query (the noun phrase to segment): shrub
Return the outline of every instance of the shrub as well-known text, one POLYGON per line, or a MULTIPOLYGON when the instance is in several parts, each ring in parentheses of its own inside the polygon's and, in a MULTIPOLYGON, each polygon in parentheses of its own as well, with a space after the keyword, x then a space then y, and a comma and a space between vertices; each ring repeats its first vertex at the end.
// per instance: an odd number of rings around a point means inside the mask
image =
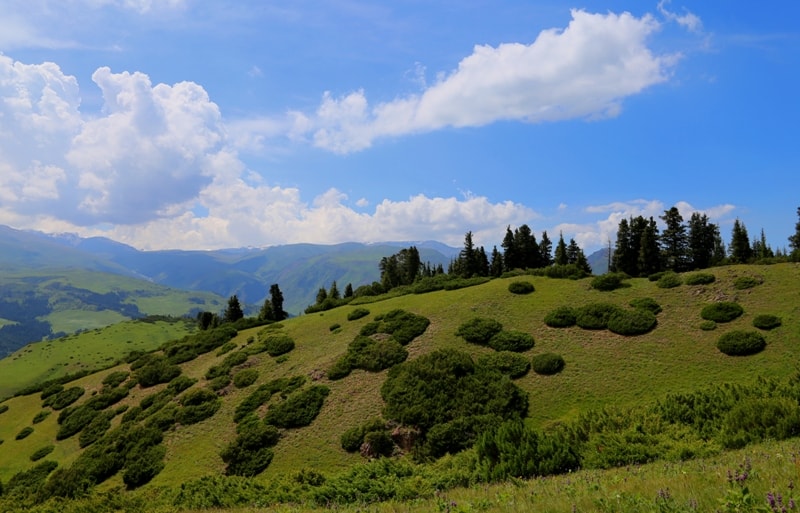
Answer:
POLYGON ((291 378, 280 378, 261 385, 242 401, 236 409, 234 416, 234 422, 240 422, 269 400, 273 394, 280 392, 287 394, 302 386, 305 382, 304 376, 296 376, 291 378))
POLYGON ((746 398, 736 403, 722 421, 721 439, 723 446, 729 449, 739 449, 750 443, 760 442, 766 439, 781 440, 797 436, 800 432, 800 407, 795 400, 784 397, 758 397, 756 398, 746 398))
POLYGON ((544 353, 535 356, 532 361, 532 366, 535 373, 542 375, 552 375, 561 372, 565 366, 565 361, 561 355, 553 353, 544 353))
POLYGON ((557 328, 561 328, 574 326, 576 323, 576 313, 574 309, 568 306, 562 306, 547 314, 544 319, 545 324, 550 327, 557 328))
POLYGON ((699 328, 704 331, 712 331, 716 329, 717 325, 715 321, 709 320, 704 320, 699 324, 699 328))
POLYGON ((79 436, 79 446, 83 448, 88 446, 100 439, 111 427, 111 419, 114 414, 103 413, 94 417, 94 418, 89 424, 84 427, 79 436))
POLYGON ((94 409, 85 405, 82 405, 75 408, 64 410, 58 419, 60 426, 56 436, 56 440, 62 440, 70 437, 82 430, 94 420, 101 413, 94 409))
POLYGON ((211 390, 218 391, 226 387, 231 383, 232 379, 230 374, 223 374, 212 379, 208 382, 208 386, 211 390))
POLYGON ((188 392, 181 397, 179 401, 182 407, 177 412, 176 420, 184 425, 194 424, 213 416, 221 406, 221 401, 215 393, 207 389, 196 389, 188 392))
POLYGON ((328 378, 332 380, 336 380, 341 379, 349 375, 352 370, 352 366, 350 360, 347 356, 343 356, 336 361, 333 366, 328 369, 327 374, 328 378))
POLYGON ((28 496, 36 494, 41 488, 48 476, 58 465, 57 462, 45 460, 29 470, 19 472, 13 475, 6 484, 4 493, 4 497, 28 496))
POLYGON ((43 388, 41 392, 41 399, 43 400, 51 396, 64 390, 63 384, 56 382, 55 383, 51 383, 43 388))
POLYGON ((647 310, 657 315, 662 311, 662 308, 653 298, 647 297, 641 298, 634 299, 629 302, 629 306, 638 309, 642 309, 647 310))
POLYGON ((508 285, 508 289, 510 293, 522 295, 529 294, 535 291, 534 285, 527 281, 516 280, 518 281, 513 281, 508 285))
POLYGON ((377 372, 393 366, 406 360, 408 356, 408 352, 399 342, 394 339, 382 339, 378 340, 368 337, 358 336, 349 344, 347 356, 353 369, 354 367, 372 372, 377 372))
POLYGON ((665 289, 674 288, 680 286, 682 283, 681 277, 677 274, 672 272, 668 272, 664 274, 657 280, 656 285, 657 287, 665 289))
POLYGON ((276 428, 259 422, 247 425, 232 443, 227 446, 221 453, 222 460, 226 463, 226 474, 250 477, 260 474, 270 463, 273 457, 272 447, 279 441, 280 434, 276 428))
POLYGON ((367 446, 367 452, 371 455, 378 455, 387 457, 391 455, 394 449, 394 443, 390 435, 386 431, 383 430, 379 431, 370 431, 365 434, 363 445, 367 446))
POLYGON ((51 413, 49 410, 42 410, 35 415, 32 421, 33 425, 41 422, 47 418, 51 413))
POLYGON ((656 282, 661 279, 664 275, 671 273, 673 271, 661 271, 648 275, 648 280, 651 282, 656 282))
POLYGON ((221 356, 226 354, 235 349, 239 346, 238 345, 237 343, 231 341, 224 344, 220 347, 216 353, 217 356, 221 356))
POLYGON ((234 385, 238 388, 245 388, 253 384, 257 379, 259 374, 256 369, 246 369, 239 372, 234 375, 233 380, 234 385))
POLYGON ((627 336, 633 336, 646 333, 652 330, 656 326, 657 322, 656 316, 648 310, 640 309, 634 309, 632 310, 619 310, 613 313, 608 320, 608 329, 614 333, 627 336))
POLYGON ((601 291, 611 291, 623 286, 623 279, 625 275, 618 273, 606 273, 592 279, 590 286, 594 289, 601 291))
POLYGON ((146 388, 152 386, 162 383, 167 383, 181 374, 181 369, 176 365, 168 361, 163 357, 159 357, 151 358, 149 362, 136 370, 136 377, 137 381, 142 388, 146 388))
POLYGON ((60 410, 72 404, 85 394, 85 390, 78 386, 65 389, 57 393, 46 398, 43 402, 43 406, 49 406, 54 410, 60 410))
POLYGON ((34 430, 32 427, 28 426, 24 428, 15 436, 16 441, 17 440, 21 440, 27 437, 31 434, 32 434, 34 430))
POLYGON ((341 324, 337 323, 335 323, 330 326, 329 327, 329 331, 334 332, 335 332, 341 328, 341 324))
POLYGON ((721 301, 723 302, 712 303, 704 307, 701 312, 701 317, 706 320, 711 320, 720 323, 730 322, 743 314, 744 310, 738 303, 727 301, 721 301))
POLYGON ((175 396, 186 390, 195 384, 198 380, 181 375, 177 377, 170 381, 166 389, 174 396, 175 396))
POLYGON ((295 343, 293 339, 287 335, 276 334, 274 335, 269 335, 264 341, 267 353, 272 357, 276 357, 289 352, 295 348, 295 343))
POLYGON ((9 407, 7 404, 4 404, 0 405, 0 414, 5 413, 7 410, 8 412, 9 407))
POLYGON ((271 407, 267 412, 264 419, 265 423, 269 424, 282 428, 294 428, 307 426, 315 419, 322 407, 325 398, 329 393, 328 387, 320 385, 315 385, 303 390, 295 393, 289 396, 286 400, 271 407))
POLYGON ((354 310, 348 313, 347 318, 348 321, 353 321, 369 315, 370 311, 365 308, 355 308, 354 310))
POLYGON ((739 290, 743 290, 755 287, 761 284, 761 281, 754 277, 750 276, 743 276, 735 279, 733 283, 735 289, 739 290))
POLYGON ((386 430, 386 424, 382 419, 376 418, 368 421, 363 425, 348 429, 342 435, 340 439, 341 445, 344 450, 348 452, 355 452, 359 450, 367 433, 386 430))
POLYGON ((497 351, 507 351, 522 352, 532 348, 534 345, 534 338, 530 334, 520 331, 510 331, 502 330, 493 336, 490 340, 488 346, 497 351))
POLYGON ((385 314, 380 321, 377 333, 385 333, 389 334, 402 345, 404 346, 425 332, 430 323, 429 318, 399 309, 395 309, 385 314))
POLYGON ((717 347, 722 353, 732 356, 745 356, 754 354, 763 350, 766 346, 766 342, 763 336, 757 332, 749 331, 732 331, 722 335, 718 340, 717 347))
POLYGON ((781 318, 774 315, 768 314, 759 314, 753 319, 752 323, 754 327, 764 330, 770 330, 779 327, 782 323, 781 318))
POLYGON ((593 303, 576 308, 576 323, 580 328, 593 330, 606 329, 611 315, 620 310, 617 306, 606 303, 593 303))
POLYGON ((49 445, 41 448, 35 451, 29 458, 32 461, 37 461, 41 459, 49 454, 54 451, 55 445, 49 445))
POLYGON ((102 382, 103 385, 110 388, 116 388, 126 380, 128 379, 130 373, 125 371, 117 371, 111 373, 104 378, 102 382))
POLYGON ((684 281, 686 285, 704 285, 713 283, 716 279, 714 274, 708 273, 699 272, 697 273, 693 273, 686 276, 685 277, 684 281))
POLYGON ((512 379, 516 379, 523 376, 530 370, 531 364, 527 358, 514 352, 506 351, 500 351, 480 356, 477 360, 477 365, 495 370, 502 374, 507 375, 512 379))
POLYGON ((166 453, 166 448, 160 445, 154 445, 136 453, 134 457, 128 457, 125 466, 122 476, 123 482, 128 489, 134 489, 147 483, 153 479, 165 466, 163 460, 166 453))
POLYGON ((481 345, 487 345, 492 338, 502 330, 502 324, 494 319, 480 318, 476 317, 460 325, 455 334, 463 338, 468 342, 481 345))

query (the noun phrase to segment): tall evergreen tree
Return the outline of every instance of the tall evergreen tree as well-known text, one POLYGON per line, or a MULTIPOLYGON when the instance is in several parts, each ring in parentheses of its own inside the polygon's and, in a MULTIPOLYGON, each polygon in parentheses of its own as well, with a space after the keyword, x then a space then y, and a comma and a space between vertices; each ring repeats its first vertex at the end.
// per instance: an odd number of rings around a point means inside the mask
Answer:
POLYGON ((551 266, 553 262, 552 249, 552 241, 550 240, 546 231, 543 231, 541 239, 539 243, 539 252, 541 260, 541 266, 546 267, 551 266))
POLYGON ((514 235, 509 225, 501 245, 504 251, 503 257, 504 263, 504 269, 508 271, 522 267, 521 259, 517 249, 517 246, 514 235))
POLYGON ((482 245, 478 248, 476 256, 477 266, 476 274, 479 276, 489 276, 490 270, 490 263, 484 248, 482 245))
POLYGON ((514 241, 520 260, 520 267, 530 269, 540 267, 541 259, 539 252, 539 247, 537 242, 535 236, 527 224, 523 224, 514 232, 514 241))
POLYGON ((348 283, 345 289, 344 296, 346 298, 350 298, 354 296, 354 293, 353 288, 351 283, 348 283))
POLYGON ((762 227, 760 235, 760 239, 753 240, 752 249, 752 253, 753 257, 759 260, 772 258, 775 256, 771 247, 767 244, 765 233, 762 227))
POLYGON ((642 232, 639 246, 639 250, 637 264, 638 276, 648 276, 662 270, 659 243, 659 234, 657 224, 653 217, 650 217, 642 232))
POLYGON ((568 261, 567 246, 563 237, 563 233, 560 233, 558 242, 555 251, 554 257, 554 261, 556 265, 566 265, 570 262, 568 261))
POLYGON ((286 319, 288 315, 283 308, 284 297, 277 283, 270 286, 270 298, 272 313, 274 320, 279 321, 286 319))
POLYGON ((468 231, 465 235, 464 246, 459 256, 459 260, 461 260, 460 270, 457 274, 466 277, 470 277, 474 275, 479 275, 479 266, 478 254, 473 241, 473 235, 471 231, 468 231))
POLYGON ((729 248, 731 260, 736 263, 747 263, 752 256, 752 249, 745 225, 736 218, 732 231, 732 236, 729 248))
POLYGON ((492 251, 490 265, 490 275, 494 277, 499 277, 502 275, 504 267, 503 259, 503 255, 499 252, 496 246, 494 246, 492 251))
POLYGON ((331 285, 330 289, 327 296, 334 300, 339 300, 341 297, 336 281, 334 280, 331 285))
POLYGON ((244 317, 244 314, 237 296, 234 295, 229 298, 227 307, 224 312, 223 319, 226 322, 234 322, 244 317))
POLYGON ((610 270, 616 272, 622 272, 634 276, 638 276, 638 247, 635 248, 636 256, 634 256, 634 249, 631 240, 631 231, 629 221, 623 218, 619 222, 614 252, 612 258, 612 267, 610 270))
POLYGON ((683 223, 683 219, 677 207, 674 206, 668 210, 664 211, 664 215, 659 218, 667 225, 661 234, 662 251, 664 256, 665 268, 678 272, 686 270, 688 266, 688 239, 686 231, 686 227, 683 223))
POLYGON ((569 244, 567 246, 567 264, 576 264, 578 260, 581 250, 574 239, 575 238, 570 238, 569 244))
POLYGON ((798 222, 797 220, 795 227, 795 232, 792 236, 788 237, 790 251, 789 255, 792 260, 796 261, 800 260, 800 206, 797 209, 798 222))
POLYGON ((707 215, 694 212, 690 218, 688 226, 688 249, 689 253, 690 267, 696 269, 702 269, 710 267, 712 265, 715 248, 716 240, 719 231, 717 226, 709 222, 707 215))

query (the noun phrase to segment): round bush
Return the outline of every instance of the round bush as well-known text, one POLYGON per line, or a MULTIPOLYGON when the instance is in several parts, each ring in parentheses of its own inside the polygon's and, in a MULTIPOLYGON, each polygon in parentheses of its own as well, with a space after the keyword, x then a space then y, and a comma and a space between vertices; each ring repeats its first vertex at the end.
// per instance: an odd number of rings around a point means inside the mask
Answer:
POLYGON ((32 427, 29 426, 24 428, 15 436, 16 440, 21 440, 27 437, 31 434, 32 434, 34 430, 32 427))
POLYGON ((42 410, 35 415, 32 421, 33 425, 41 422, 47 418, 50 415, 51 411, 47 410, 42 410))
POLYGON ((760 285, 761 281, 753 277, 749 276, 744 276, 735 279, 733 283, 734 287, 738 290, 743 290, 751 288, 760 285))
POLYGON ((265 343, 266 350, 269 355, 275 357, 289 352, 295 348, 295 343, 293 339, 287 335, 272 335, 266 338, 265 343))
POLYGON ((706 320, 710 320, 719 323, 729 322, 737 318, 743 314, 744 310, 738 303, 727 301, 713 303, 704 307, 701 312, 701 317, 706 320))
POLYGON ((574 326, 576 323, 576 313, 574 309, 568 306, 562 306, 548 313, 544 319, 545 324, 550 327, 557 328, 561 328, 574 326))
POLYGON ((234 385, 238 388, 245 388, 253 384, 257 379, 259 374, 256 369, 246 369, 241 371, 240 371, 234 375, 233 380, 234 385))
POLYGON ((611 291, 623 286, 623 275, 619 273, 607 273, 593 278, 590 285, 593 289, 601 291, 611 291))
POLYGON ((647 310, 657 315, 662 311, 662 308, 653 298, 647 297, 641 298, 634 299, 629 302, 629 306, 638 309, 642 309, 647 310))
POLYGON ((335 332, 341 328, 341 324, 337 323, 335 323, 330 326, 329 327, 329 331, 334 332, 335 332))
POLYGON ((607 326, 610 331, 617 334, 628 336, 633 336, 643 334, 648 332, 655 328, 657 321, 655 314, 648 310, 640 309, 635 309, 631 310, 620 310, 614 313, 609 317, 607 326))
POLYGON ((51 453, 55 449, 54 445, 48 445, 37 450, 28 458, 32 461, 37 461, 41 459, 51 453))
POLYGON ((782 323, 781 318, 774 315, 768 314, 759 314, 754 318, 752 323, 754 327, 764 330, 770 330, 779 327, 782 323))
POLYGON ((594 303, 577 308, 576 314, 576 323, 580 328, 593 330, 606 329, 611 315, 620 310, 617 306, 605 303, 594 303))
POLYGON ((218 391, 226 387, 230 384, 232 380, 230 374, 224 374, 214 378, 209 381, 208 385, 213 391, 218 391))
POLYGON ((493 336, 490 340, 488 346, 497 351, 506 351, 521 352, 530 349, 534 346, 534 338, 530 334, 519 331, 507 331, 503 330, 493 336))
POLYGON ((686 276, 684 280, 686 285, 704 285, 713 283, 716 279, 714 275, 710 273, 693 273, 686 276))
POLYGON ((657 287, 666 289, 670 288, 674 288, 680 286, 682 282, 681 278, 676 273, 668 272, 661 276, 656 282, 657 287))
POLYGON ((531 364, 528 359, 523 356, 513 352, 507 351, 500 351, 480 356, 477 360, 477 365, 483 367, 496 370, 502 374, 507 375, 512 379, 516 379, 525 375, 530 369, 531 364))
POLYGON ((535 291, 534 285, 527 281, 513 281, 508 285, 508 289, 511 293, 520 295, 529 294, 535 291))
POLYGON ((369 315, 370 311, 365 308, 357 308, 352 311, 348 313, 347 318, 348 321, 353 321, 369 315))
POLYGON ((327 377, 332 380, 336 380, 341 379, 349 375, 352 370, 352 365, 349 358, 345 356, 343 356, 334 363, 333 366, 328 369, 327 373, 327 377))
POLYGON ((494 319, 482 318, 474 318, 459 326, 455 334, 463 338, 468 342, 486 346, 492 338, 502 330, 502 324, 494 319))
POLYGON ((717 344, 717 348, 726 355, 735 356, 745 356, 755 354, 763 350, 766 346, 766 342, 764 338, 760 333, 751 331, 732 331, 722 335, 718 340, 717 344))
POLYGON ((715 321, 709 320, 704 320, 704 321, 700 323, 699 328, 704 331, 712 331, 716 329, 717 325, 715 321))
POLYGON ((543 353, 534 357, 532 361, 532 366, 535 373, 542 375, 552 375, 561 372, 565 366, 565 361, 561 355, 553 353, 543 353))

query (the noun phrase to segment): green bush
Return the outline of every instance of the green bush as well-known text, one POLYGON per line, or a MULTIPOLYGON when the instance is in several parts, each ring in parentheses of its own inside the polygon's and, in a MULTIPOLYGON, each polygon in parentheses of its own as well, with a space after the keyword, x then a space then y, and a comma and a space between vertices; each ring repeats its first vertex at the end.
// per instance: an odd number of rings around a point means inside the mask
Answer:
POLYGON ((261 385, 252 392, 237 406, 234 416, 234 422, 240 422, 258 409, 262 405, 269 401, 273 394, 280 392, 283 394, 288 394, 302 386, 305 382, 305 377, 301 376, 296 376, 291 378, 280 378, 261 385))
POLYGON ((531 364, 527 358, 514 352, 506 351, 500 351, 482 355, 476 361, 477 365, 491 369, 508 376, 512 379, 516 379, 525 375, 530 370, 531 364))
POLYGON ((701 312, 701 317, 706 320, 710 320, 719 323, 729 322, 737 318, 742 315, 744 311, 742 307, 737 303, 729 301, 723 301, 721 302, 711 303, 703 308, 701 312))
POLYGON ((606 273, 592 279, 590 285, 593 289, 601 291, 612 291, 621 287, 624 285, 623 280, 625 275, 621 273, 606 273))
POLYGON ((247 425, 232 443, 227 446, 221 453, 222 460, 226 463, 226 474, 250 477, 260 474, 270 463, 273 457, 272 447, 279 441, 280 434, 276 428, 259 422, 247 425))
POLYGON ((510 293, 522 295, 529 294, 535 291, 534 285, 528 281, 516 280, 518 281, 513 281, 508 285, 508 289, 510 293))
POLYGON ((8 412, 9 407, 7 404, 4 404, 0 405, 0 414, 5 413, 7 410, 8 412))
POLYGON ((162 383, 167 383, 181 374, 181 369, 176 365, 168 361, 163 357, 154 357, 149 359, 148 363, 136 370, 136 380, 142 388, 150 387, 162 383))
POLYGON ((576 308, 576 324, 583 329, 598 330, 607 328, 609 318, 621 309, 614 305, 606 303, 593 303, 576 308))
POLYGON ((629 306, 638 309, 642 309, 647 310, 657 315, 662 312, 662 308, 653 298, 645 297, 641 298, 634 299, 629 302, 629 306))
POLYGON ((552 375, 561 372, 565 366, 565 361, 561 355, 553 353, 544 353, 535 356, 532 361, 532 366, 535 373, 542 375, 552 375))
POLYGON ((276 357, 289 352, 295 348, 295 343, 293 339, 287 335, 281 334, 276 334, 274 335, 270 335, 265 338, 264 343, 267 352, 271 357, 276 357))
POLYGON ((123 482, 129 490, 137 488, 151 481, 165 466, 163 460, 166 453, 166 448, 160 445, 154 445, 138 452, 133 456, 128 456, 122 475, 123 482))
POLYGON ((735 289, 739 290, 743 290, 753 288, 763 283, 758 279, 754 277, 748 276, 743 276, 735 279, 733 283, 735 289))
POLYGON ((336 380, 341 379, 347 376, 351 373, 352 369, 352 365, 350 360, 347 356, 343 356, 336 361, 327 371, 327 377, 332 380, 336 380))
POLYGON ((686 285, 704 285, 713 283, 716 280, 715 275, 711 274, 711 273, 697 272, 685 276, 684 281, 686 285))
POLYGON ((49 454, 54 451, 55 445, 49 445, 41 448, 35 451, 29 458, 32 461, 37 461, 43 458, 49 454))
POLYGON ((221 406, 221 400, 213 391, 206 389, 196 389, 188 392, 181 397, 179 401, 182 407, 178 410, 176 419, 180 424, 185 425, 195 424, 212 416, 218 411, 221 406))
POLYGON ((212 379, 208 382, 208 386, 211 390, 218 391, 228 386, 232 381, 231 375, 227 373, 216 377, 212 379))
POLYGON ((259 374, 256 369, 246 369, 241 371, 240 371, 234 375, 233 380, 234 385, 238 388, 245 388, 253 384, 257 379, 259 374))
POLYGON ((364 436, 364 445, 368 447, 368 453, 372 455, 377 455, 387 457, 392 455, 394 448, 394 443, 388 432, 384 431, 369 431, 364 436))
POLYGON ((347 314, 347 321, 353 321, 369 315, 370 311, 365 308, 356 308, 347 314))
POLYGON ((717 348, 726 355, 735 356, 745 356, 754 354, 763 350, 766 346, 766 342, 763 336, 757 332, 749 331, 732 331, 722 335, 718 340, 717 344, 717 348))
POLYGON ((35 415, 32 421, 33 425, 41 422, 47 418, 51 413, 51 411, 47 410, 42 410, 35 415))
POLYGON ((476 317, 460 325, 455 334, 460 337, 464 338, 468 342, 481 345, 488 345, 491 339, 502 330, 503 326, 500 322, 493 319, 481 318, 476 317))
POLYGON ((771 330, 781 326, 782 322, 781 318, 777 316, 769 314, 760 314, 753 318, 752 322, 753 326, 759 329, 766 330, 771 330))
POLYGON ((699 328, 704 331, 712 331, 716 329, 717 325, 715 321, 709 320, 704 320, 699 324, 699 328))
POLYGON ((363 425, 348 429, 342 435, 340 439, 341 445, 344 450, 348 452, 358 452, 364 441, 366 434, 372 432, 379 431, 386 432, 386 423, 382 419, 376 418, 368 421, 363 425))
POLYGON ((348 356, 352 368, 357 368, 373 372, 378 372, 407 360, 408 352, 399 342, 394 339, 380 339, 378 340, 368 337, 357 336, 349 346, 348 351, 348 356))
POLYGON ((380 321, 381 324, 377 332, 389 334, 402 345, 404 346, 425 332, 430 323, 429 319, 423 316, 419 315, 399 309, 395 309, 385 314, 380 321))
POLYGON ((12 497, 10 498, 35 496, 42 487, 46 480, 48 475, 59 465, 55 462, 46 460, 38 464, 29 470, 19 472, 13 475, 6 484, 4 492, 4 497, 12 497))
POLYGON ((341 329, 341 324, 337 323, 335 323, 329 326, 329 331, 334 332, 336 332, 341 329))
POLYGON ((24 428, 15 436, 16 441, 17 440, 21 440, 27 437, 34 432, 34 431, 33 427, 28 426, 24 428))
POLYGON ((41 393, 40 398, 43 400, 47 398, 64 390, 64 384, 57 382, 55 382, 43 387, 41 393))
POLYGON ((628 336, 633 336, 643 334, 648 332, 655 328, 657 321, 655 314, 648 310, 640 309, 635 309, 631 310, 619 310, 615 312, 609 317, 607 326, 610 331, 617 334, 628 336))
POLYGON ((722 421, 721 437, 722 445, 728 449, 739 449, 748 444, 762 441, 768 439, 781 440, 797 436, 800 432, 800 408, 796 400, 784 397, 755 397, 738 401, 728 413, 722 421))
POLYGON ((237 348, 238 344, 232 341, 231 342, 227 342, 224 344, 217 350, 216 355, 220 356, 224 355, 237 348))
POLYGON ((87 425, 83 428, 79 436, 79 446, 83 448, 88 446, 100 439, 111 427, 111 419, 114 414, 106 413, 104 412, 94 417, 94 419, 87 425))
POLYGON ((58 419, 60 426, 56 436, 56 440, 62 440, 70 437, 82 430, 92 422, 101 412, 98 411, 86 405, 82 405, 75 408, 67 409, 63 410, 58 419))
POLYGON ((651 282, 656 282, 661 279, 664 275, 671 273, 673 272, 671 271, 661 271, 648 275, 648 280, 651 282))
POLYGON ((568 306, 561 306, 547 314, 544 319, 545 324, 550 327, 557 328, 562 328, 574 326, 576 323, 576 313, 574 309, 568 306))
POLYGON ((46 398, 43 402, 43 406, 49 406, 54 410, 60 410, 72 404, 85 394, 85 390, 81 387, 74 386, 68 389, 65 389, 46 398))
POLYGON ((677 274, 672 272, 668 272, 664 274, 657 280, 656 285, 657 287, 665 289, 674 288, 680 286, 682 283, 681 277, 677 274))
POLYGON ((505 351, 522 352, 531 349, 534 345, 534 339, 532 335, 521 331, 503 330, 493 336, 487 345, 496 351, 505 351))
POLYGON ((175 378, 169 382, 167 389, 174 397, 195 384, 198 380, 181 375, 175 378))
POLYGON ((281 428, 295 428, 307 426, 315 419, 322 407, 325 399, 330 391, 328 387, 321 385, 314 385, 306 389, 293 393, 282 402, 272 406, 267 412, 264 419, 265 423, 281 428))
POLYGON ((103 385, 109 388, 116 388, 128 379, 130 373, 125 371, 116 371, 111 373, 104 378, 102 382, 103 385))

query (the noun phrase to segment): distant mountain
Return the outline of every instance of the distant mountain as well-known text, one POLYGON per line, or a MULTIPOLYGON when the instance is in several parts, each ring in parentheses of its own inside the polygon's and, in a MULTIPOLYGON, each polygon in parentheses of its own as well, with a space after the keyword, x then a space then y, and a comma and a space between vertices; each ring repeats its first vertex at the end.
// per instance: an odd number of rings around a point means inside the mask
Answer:
POLYGON ((593 275, 598 275, 608 273, 609 251, 608 247, 602 249, 598 250, 587 256, 587 259, 592 269, 593 275))

